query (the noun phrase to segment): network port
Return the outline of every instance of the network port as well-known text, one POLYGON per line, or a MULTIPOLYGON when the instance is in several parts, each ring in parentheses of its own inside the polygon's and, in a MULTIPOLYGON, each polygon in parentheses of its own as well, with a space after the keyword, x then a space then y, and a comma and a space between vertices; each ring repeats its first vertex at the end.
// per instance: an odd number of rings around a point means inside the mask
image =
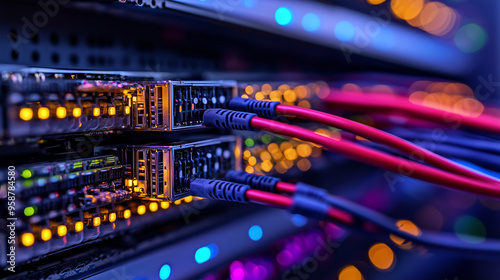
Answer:
POLYGON ((130 156, 124 158, 130 159, 130 163, 125 163, 131 167, 130 177, 125 179, 125 184, 133 195, 140 198, 175 201, 189 195, 190 191, 185 179, 190 178, 208 178, 215 179, 224 177, 225 173, 231 170, 239 169, 239 155, 240 143, 239 138, 232 136, 226 136, 218 138, 202 141, 169 146, 133 146, 126 148, 125 152, 130 156))
POLYGON ((140 129, 168 131, 198 127, 202 126, 201 114, 204 110, 212 108, 225 108, 231 99, 237 95, 237 91, 236 82, 230 81, 210 82, 212 81, 170 81, 166 82, 153 82, 143 83, 136 88, 132 102, 133 115, 132 120, 132 125, 134 129, 140 129))

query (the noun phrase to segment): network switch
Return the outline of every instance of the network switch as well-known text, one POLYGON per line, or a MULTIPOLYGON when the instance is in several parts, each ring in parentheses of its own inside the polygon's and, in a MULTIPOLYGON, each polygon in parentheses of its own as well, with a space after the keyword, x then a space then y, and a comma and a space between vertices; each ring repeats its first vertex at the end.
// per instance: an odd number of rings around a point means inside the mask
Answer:
POLYGON ((212 108, 225 108, 232 97, 237 95, 236 83, 232 81, 151 81, 138 73, 130 73, 131 77, 113 74, 73 74, 67 73, 57 74, 45 72, 20 73, 4 73, 2 77, 2 97, 5 101, 0 106, 0 112, 4 112, 2 116, 6 121, 1 123, 4 127, 0 135, 3 139, 73 133, 81 133, 93 131, 105 131, 121 129, 136 130, 155 130, 168 131, 202 127, 201 111, 212 108))
POLYGON ((147 199, 175 201, 189 195, 190 191, 186 179, 191 178, 208 178, 212 179, 221 178, 230 170, 239 169, 240 144, 239 138, 232 136, 226 136, 218 138, 176 145, 146 146, 130 146, 124 150, 127 168, 131 168, 125 178, 125 187, 136 197, 147 199))

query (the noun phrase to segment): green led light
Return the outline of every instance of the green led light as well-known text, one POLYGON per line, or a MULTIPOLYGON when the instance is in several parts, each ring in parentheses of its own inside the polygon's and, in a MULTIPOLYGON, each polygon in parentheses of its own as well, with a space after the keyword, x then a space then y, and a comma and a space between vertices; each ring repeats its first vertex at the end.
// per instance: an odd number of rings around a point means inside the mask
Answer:
POLYGON ((35 214, 35 208, 32 206, 28 206, 30 207, 26 207, 24 210, 24 214, 29 217, 29 216, 33 216, 31 215, 35 214))
POLYGON ((486 229, 482 222, 478 219, 472 216, 467 215, 461 217, 457 219, 454 225, 454 230, 457 236, 462 240, 466 242, 473 243, 480 243, 484 241, 486 237, 486 229))
POLYGON ((271 135, 267 134, 265 134, 261 137, 261 141, 265 144, 269 144, 270 143, 272 139, 271 135))
POLYGON ((80 162, 76 162, 73 164, 73 168, 76 169, 76 168, 80 168, 84 165, 83 164, 80 160, 80 162))
POLYGON ((249 138, 248 137, 245 141, 245 145, 248 147, 253 147, 254 145, 255 144, 253 139, 249 138))
POLYGON ((22 171, 21 176, 26 179, 31 178, 32 174, 32 172, 28 169, 26 169, 22 171))
POLYGON ((486 43, 487 39, 487 33, 485 29, 479 25, 474 23, 470 23, 463 26, 455 33, 454 40, 456 45, 462 52, 469 53, 473 53, 478 51, 484 47, 486 43))

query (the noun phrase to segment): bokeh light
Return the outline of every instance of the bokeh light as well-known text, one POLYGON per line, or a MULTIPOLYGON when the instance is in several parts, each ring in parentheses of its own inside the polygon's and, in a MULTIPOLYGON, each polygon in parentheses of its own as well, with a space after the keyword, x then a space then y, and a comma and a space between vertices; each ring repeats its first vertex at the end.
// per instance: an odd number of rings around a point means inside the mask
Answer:
POLYGON ((386 270, 391 269, 394 263, 395 257, 394 253, 390 247, 383 243, 378 243, 374 245, 369 249, 368 255, 371 262, 375 267, 382 270, 386 270))
POLYGON ((278 24, 283 26, 287 25, 291 23, 293 18, 293 14, 292 14, 291 10, 285 7, 281 7, 277 9, 275 13, 275 19, 278 24))
POLYGON ((346 42, 351 41, 354 37, 356 32, 354 27, 350 22, 346 21, 342 21, 338 23, 337 23, 334 29, 334 33, 336 38, 341 41, 346 42))
POLYGON ((466 53, 470 53, 477 52, 485 46, 487 39, 487 34, 484 28, 479 25, 474 23, 470 23, 461 27, 456 33, 454 37, 454 41, 456 45, 462 52, 466 53))

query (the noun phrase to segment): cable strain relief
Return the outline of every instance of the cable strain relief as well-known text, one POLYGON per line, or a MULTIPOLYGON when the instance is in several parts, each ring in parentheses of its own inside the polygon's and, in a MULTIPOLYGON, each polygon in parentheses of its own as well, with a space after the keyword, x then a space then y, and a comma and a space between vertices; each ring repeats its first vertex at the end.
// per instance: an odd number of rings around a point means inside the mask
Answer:
POLYGON ((225 129, 232 130, 254 130, 251 126, 250 122, 253 117, 258 116, 252 113, 240 112, 223 109, 207 109, 203 114, 203 122, 205 126, 225 129))
POLYGON ((326 220, 328 216, 329 205, 321 201, 319 201, 313 198, 302 195, 295 194, 293 197, 294 198, 294 202, 289 212, 296 214, 300 214, 307 217, 316 219, 321 220, 326 220))
POLYGON ((232 98, 229 104, 229 108, 233 110, 249 112, 256 113, 259 117, 268 118, 272 118, 277 117, 276 111, 276 107, 281 104, 279 102, 263 101, 259 100, 240 98, 242 97, 232 98))
POLYGON ((281 179, 269 176, 265 176, 252 174, 242 171, 229 171, 226 175, 226 180, 243 184, 249 185, 254 189, 260 190, 268 192, 276 192, 276 187, 277 183, 281 181, 281 179))
POLYGON ((299 181, 296 185, 296 190, 295 194, 301 195, 315 199, 319 201, 325 202, 327 197, 328 193, 326 190, 307 184, 300 182, 299 181))
POLYGON ((248 201, 246 197, 246 191, 251 187, 247 185, 240 184, 217 180, 201 179, 195 179, 190 182, 189 188, 190 186, 191 195, 220 200, 246 203, 248 201))

